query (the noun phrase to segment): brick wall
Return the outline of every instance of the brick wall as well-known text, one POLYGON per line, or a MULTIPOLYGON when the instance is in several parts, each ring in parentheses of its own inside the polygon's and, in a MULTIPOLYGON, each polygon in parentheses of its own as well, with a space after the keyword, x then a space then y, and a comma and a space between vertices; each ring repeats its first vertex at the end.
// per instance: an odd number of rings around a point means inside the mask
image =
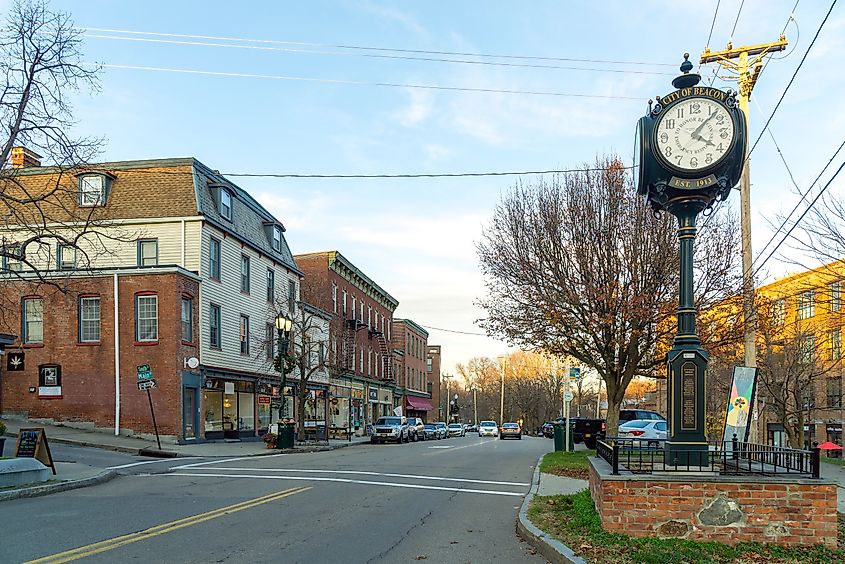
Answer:
POLYGON ((743 540, 786 545, 824 545, 835 549, 837 542, 837 485, 825 481, 802 479, 794 480, 720 476, 716 478, 637 476, 608 476, 603 467, 608 465, 602 460, 590 459, 590 491, 605 530, 635 536, 656 536, 718 541, 732 545, 743 540))
MULTIPOLYGON (((2 289, 4 303, 19 302, 22 295, 37 295, 43 299, 44 345, 24 348, 26 370, 9 372, 4 368, 0 382, 0 412, 9 415, 66 422, 92 423, 95 427, 113 427, 115 411, 114 334, 115 326, 113 280, 112 276, 96 276, 69 280, 63 293, 48 285, 32 286, 23 282, 6 282, 2 289), (96 343, 78 343, 78 299, 80 294, 98 295, 100 299, 100 341, 96 343), (42 364, 62 365, 61 398, 41 398, 29 389, 39 387, 38 368, 42 364)), ((138 433, 154 433, 147 395, 137 389, 137 365, 150 364, 159 388, 151 392, 160 434, 177 436, 181 434, 182 371, 184 358, 198 355, 196 345, 181 342, 181 300, 183 295, 194 297, 194 342, 198 340, 198 282, 177 272, 156 274, 120 275, 119 280, 120 384, 121 428, 138 433), (135 295, 139 292, 154 292, 158 297, 158 341, 152 344, 135 343, 135 295)), ((21 333, 20 308, 10 308, 2 318, 3 332, 21 333)), ((17 345, 6 350, 19 350, 17 345)))

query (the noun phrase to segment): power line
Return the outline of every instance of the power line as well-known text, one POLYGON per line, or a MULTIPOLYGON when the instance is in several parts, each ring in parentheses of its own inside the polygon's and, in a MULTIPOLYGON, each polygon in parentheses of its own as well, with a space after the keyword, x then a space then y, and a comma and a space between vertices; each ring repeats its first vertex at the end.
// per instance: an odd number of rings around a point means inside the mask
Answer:
POLYGON ((441 58, 369 53, 341 52, 333 52, 266 46, 262 45, 246 45, 204 42, 200 41, 185 41, 166 39, 157 39, 137 37, 126 37, 91 34, 86 34, 86 37, 102 39, 168 44, 186 46, 198 46, 279 52, 289 53, 347 57, 353 56, 386 59, 432 62, 441 62, 457 64, 548 69, 595 72, 654 75, 670 75, 674 73, 620 69, 604 69, 598 68, 565 66, 545 64, 516 63, 492 61, 475 61, 463 59, 445 59, 441 58))
MULTIPOLYGON (((806 199, 809 196, 811 188, 816 184, 845 145, 845 139, 843 141, 810 185, 810 189, 800 195, 801 197, 766 244, 760 252, 752 265, 761 257, 770 244, 774 241, 777 236, 789 221, 798 208, 806 199)), ((788 237, 792 230, 790 230, 776 246, 765 260, 755 269, 754 274, 755 276, 776 250, 788 237)))
POLYGON ((479 336, 491 338, 489 335, 482 333, 471 332, 441 328, 424 325, 422 325, 423 328, 439 331, 450 333, 460 334, 474 336, 479 336))
POLYGON ((784 90, 771 114, 752 147, 749 151, 745 160, 748 160, 771 122, 775 114, 779 108, 786 94, 796 78, 798 73, 806 60, 809 53, 812 49, 831 13, 838 0, 833 0, 827 13, 820 25, 814 37, 787 85, 784 90))
POLYGON ((706 48, 709 48, 712 35, 714 29, 715 23, 719 9, 720 3, 721 0, 717 0, 716 8, 714 14, 710 30, 706 44, 706 48))
POLYGON ((276 80, 364 86, 371 86, 450 91, 455 91, 542 96, 606 99, 633 100, 642 101, 640 97, 541 91, 514 90, 502 89, 462 87, 382 82, 372 82, 336 79, 324 79, 312 77, 303 77, 279 75, 271 75, 231 72, 140 66, 131 65, 101 64, 101 67, 108 68, 190 74, 199 75, 265 79, 276 80))
POLYGON ((757 268, 754 272, 755 276, 759 271, 783 243, 788 239, 792 232, 803 219, 806 215, 813 207, 842 170, 845 168, 845 162, 844 160, 837 170, 804 211, 800 217, 796 220, 784 236, 782 240, 774 247, 766 258, 757 268))
POLYGON ((731 41, 732 40, 737 26, 738 21, 742 12, 745 0, 742 0, 734 23, 730 37, 731 41))
POLYGON ((273 44, 369 51, 408 53, 435 55, 462 56, 524 60, 532 60, 610 64, 665 66, 673 67, 676 65, 669 63, 612 60, 522 55, 502 54, 489 54, 473 52, 464 52, 437 50, 426 50, 378 47, 368 46, 275 40, 184 34, 153 32, 87 27, 80 27, 79 30, 113 33, 167 37, 253 43, 273 44))

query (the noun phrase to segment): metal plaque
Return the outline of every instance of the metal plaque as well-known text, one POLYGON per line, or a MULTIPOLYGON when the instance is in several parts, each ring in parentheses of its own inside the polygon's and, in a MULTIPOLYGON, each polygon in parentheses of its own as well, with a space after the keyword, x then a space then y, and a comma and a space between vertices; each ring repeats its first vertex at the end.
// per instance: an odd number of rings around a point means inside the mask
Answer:
POLYGON ((684 362, 681 367, 681 406, 680 404, 681 411, 680 418, 682 430, 697 430, 697 425, 696 408, 697 368, 694 362, 684 362))

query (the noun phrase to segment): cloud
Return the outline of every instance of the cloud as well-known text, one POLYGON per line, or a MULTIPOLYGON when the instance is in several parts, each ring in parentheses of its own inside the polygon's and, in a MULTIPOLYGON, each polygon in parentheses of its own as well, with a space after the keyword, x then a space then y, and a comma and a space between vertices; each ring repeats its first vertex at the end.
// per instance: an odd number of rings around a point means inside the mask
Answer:
POLYGON ((429 36, 428 31, 412 16, 398 9, 375 4, 368 1, 355 4, 364 11, 372 14, 390 22, 396 23, 418 36, 426 38, 429 36))
POLYGON ((410 99, 408 106, 397 112, 396 117, 401 124, 406 127, 413 127, 419 125, 424 121, 432 114, 434 103, 434 97, 431 92, 412 89, 407 89, 410 99))
POLYGON ((287 230, 294 231, 306 229, 314 223, 315 219, 324 213, 329 203, 329 199, 320 193, 310 198, 300 198, 296 200, 265 191, 258 191, 255 197, 268 211, 281 220, 287 230))

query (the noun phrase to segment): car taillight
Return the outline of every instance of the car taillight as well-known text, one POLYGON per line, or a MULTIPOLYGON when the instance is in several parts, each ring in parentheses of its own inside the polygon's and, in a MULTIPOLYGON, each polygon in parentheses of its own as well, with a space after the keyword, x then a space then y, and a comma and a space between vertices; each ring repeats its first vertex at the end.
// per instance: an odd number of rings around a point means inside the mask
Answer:
POLYGON ((604 421, 601 425, 601 430, 605 432, 607 427, 605 422, 604 421))
POLYGON ((640 436, 644 434, 644 431, 635 430, 633 431, 629 431, 629 435, 630 434, 634 436, 640 436))

